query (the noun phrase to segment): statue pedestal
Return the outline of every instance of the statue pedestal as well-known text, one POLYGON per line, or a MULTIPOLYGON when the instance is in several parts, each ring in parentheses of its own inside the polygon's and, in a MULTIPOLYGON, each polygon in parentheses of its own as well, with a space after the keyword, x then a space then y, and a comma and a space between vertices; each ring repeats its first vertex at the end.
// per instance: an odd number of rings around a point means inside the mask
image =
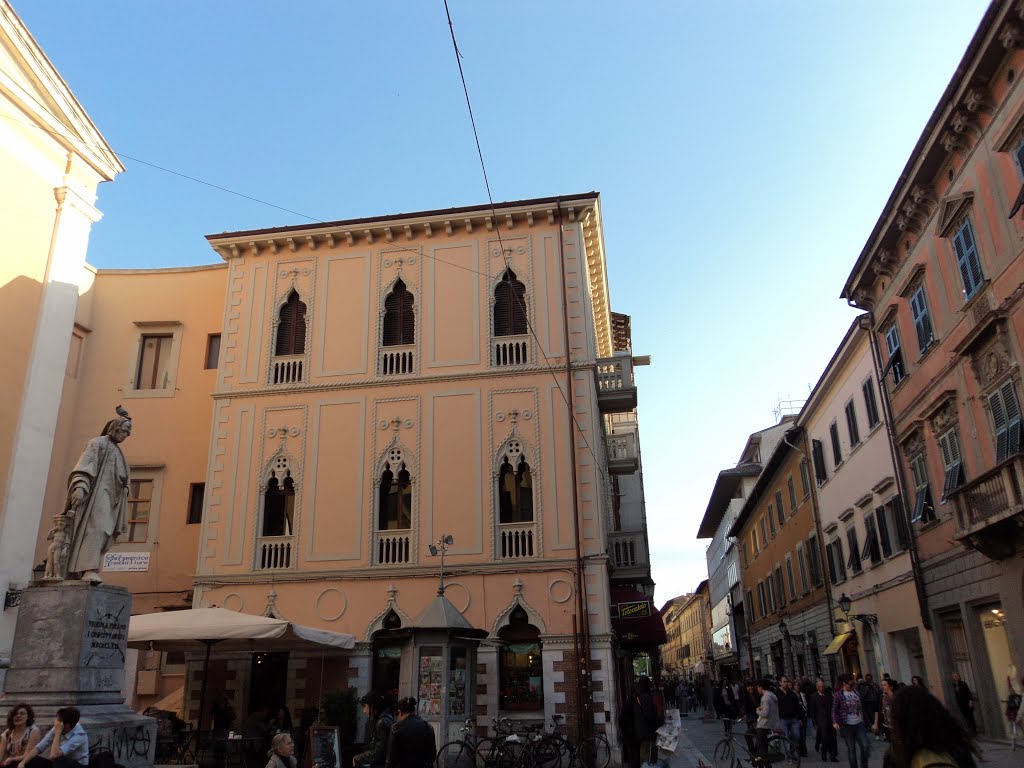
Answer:
POLYGON ((140 716, 126 706, 121 694, 132 596, 123 588, 72 581, 35 584, 25 590, 20 608, 10 665, 6 675, 0 707, 4 709, 21 702, 34 706, 37 724, 45 731, 51 725, 57 708, 73 705, 81 710, 81 722, 89 736, 90 748, 104 747, 112 751, 117 762, 127 768, 140 768, 154 764, 156 723, 152 718, 140 716))

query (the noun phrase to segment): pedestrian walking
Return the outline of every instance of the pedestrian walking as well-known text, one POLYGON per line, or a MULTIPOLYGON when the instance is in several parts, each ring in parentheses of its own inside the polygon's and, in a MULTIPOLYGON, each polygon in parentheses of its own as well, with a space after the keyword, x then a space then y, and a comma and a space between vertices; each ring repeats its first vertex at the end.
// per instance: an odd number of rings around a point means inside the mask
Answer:
POLYGON ((892 768, 976 768, 976 752, 970 736, 938 699, 922 687, 913 685, 902 688, 895 693, 892 706, 891 739, 888 761, 892 768))
POLYGON ((436 738, 433 727, 428 723, 420 718, 416 712, 417 700, 412 697, 404 697, 397 702, 397 722, 393 725, 390 733, 387 751, 386 768, 432 768, 437 754, 436 738))
POLYGON ((868 768, 869 759, 871 754, 871 745, 865 725, 863 707, 859 696, 853 688, 853 677, 847 673, 839 676, 842 689, 834 692, 832 714, 833 727, 842 737, 846 745, 850 768, 858 768, 858 751, 859 753, 859 768, 868 768))
POLYGON ((832 689, 826 686, 824 679, 819 677, 816 682, 816 689, 810 700, 811 704, 811 716, 815 729, 815 749, 820 755, 822 761, 838 762, 837 734, 832 722, 833 694, 832 689))
POLYGON ((1007 678, 1008 695, 1007 695, 1005 715, 1008 721, 1011 734, 1011 742, 1012 750, 1016 752, 1018 737, 1024 725, 1024 707, 1022 707, 1022 691, 1024 691, 1024 677, 1020 681, 1021 685, 1019 689, 1016 684, 1016 667, 1011 665, 1007 678))
POLYGON ((872 730, 873 730, 877 738, 888 741, 891 729, 892 707, 892 702, 895 691, 895 684, 887 675, 882 682, 879 708, 876 714, 872 730))
POLYGON ((880 690, 877 684, 874 682, 872 674, 867 673, 857 687, 857 691, 861 699, 864 712, 864 720, 867 727, 871 727, 875 722, 880 702, 880 690))
POLYGON ((795 762, 799 751, 800 729, 800 723, 803 718, 803 709, 801 705, 799 694, 794 689, 791 681, 788 676, 783 675, 780 679, 780 691, 778 695, 779 709, 779 714, 784 733, 787 738, 787 763, 795 762))
POLYGON ((814 693, 814 687, 808 677, 805 676, 800 679, 797 690, 800 697, 803 714, 800 724, 800 736, 799 749, 801 758, 807 757, 808 753, 807 746, 807 738, 808 732, 811 726, 810 713, 810 700, 814 693))
POLYGON ((757 691, 760 697, 760 702, 756 711, 758 718, 756 722, 757 742, 757 753, 762 765, 768 766, 768 745, 771 734, 780 729, 779 706, 777 696, 772 692, 770 680, 762 679, 757 682, 757 691))
POLYGON ((374 691, 370 691, 360 699, 366 719, 363 743, 366 749, 353 757, 352 764, 355 768, 362 766, 369 768, 383 768, 387 761, 387 750, 391 729, 396 720, 387 709, 382 695, 374 691))
POLYGON ((974 713, 974 706, 973 695, 967 683, 963 681, 959 673, 955 672, 952 675, 952 681, 954 697, 958 708, 966 723, 969 733, 973 736, 977 734, 977 726, 974 713))

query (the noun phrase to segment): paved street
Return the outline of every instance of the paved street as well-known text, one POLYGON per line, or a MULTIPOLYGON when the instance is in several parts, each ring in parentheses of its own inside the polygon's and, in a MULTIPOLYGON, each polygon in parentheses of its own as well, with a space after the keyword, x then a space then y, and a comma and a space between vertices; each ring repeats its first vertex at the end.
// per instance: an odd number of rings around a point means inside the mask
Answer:
MULTIPOLYGON (((671 768, 699 768, 701 760, 707 766, 712 767, 715 745, 723 738, 724 732, 722 721, 703 722, 699 716, 692 713, 687 717, 683 717, 678 750, 670 762, 671 768)), ((981 744, 983 761, 981 765, 987 768, 1020 768, 1024 763, 1024 751, 1012 752, 1008 743, 982 740, 981 744)), ((844 745, 840 741, 839 752, 840 763, 824 763, 811 751, 808 758, 801 760, 801 768, 847 768, 848 764, 844 745)), ((886 747, 886 743, 873 741, 870 768, 881 768, 883 755, 886 747)), ((809 747, 813 747, 813 734, 810 738, 809 747)), ((742 726, 737 726, 737 734, 742 730, 742 726)))

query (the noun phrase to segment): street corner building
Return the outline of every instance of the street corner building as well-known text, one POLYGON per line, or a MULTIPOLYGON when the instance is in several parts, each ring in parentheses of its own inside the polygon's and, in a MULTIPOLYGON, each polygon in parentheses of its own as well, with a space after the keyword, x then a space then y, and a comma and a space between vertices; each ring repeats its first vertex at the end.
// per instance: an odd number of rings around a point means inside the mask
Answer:
POLYGON ((89 270, 90 286, 64 330, 88 329, 65 378, 43 510, 59 508, 72 458, 117 402, 131 410, 135 430, 124 448, 131 464, 127 537, 108 554, 102 578, 133 591, 135 614, 210 608, 273 618, 355 639, 354 648, 269 645, 211 651, 203 689, 204 656, 157 645, 137 652, 132 695, 138 708, 157 704, 209 729, 215 695, 223 694, 241 719, 258 706, 288 707, 296 718, 333 691, 375 689, 390 697, 414 695, 441 743, 455 737, 468 716, 484 731, 497 716, 537 721, 562 713, 571 729, 591 724, 617 741, 617 710, 637 668, 655 669, 664 631, 653 605, 633 367, 650 361, 633 356, 629 317, 611 312, 599 194, 584 194, 208 236, 219 265, 151 270, 89 270))

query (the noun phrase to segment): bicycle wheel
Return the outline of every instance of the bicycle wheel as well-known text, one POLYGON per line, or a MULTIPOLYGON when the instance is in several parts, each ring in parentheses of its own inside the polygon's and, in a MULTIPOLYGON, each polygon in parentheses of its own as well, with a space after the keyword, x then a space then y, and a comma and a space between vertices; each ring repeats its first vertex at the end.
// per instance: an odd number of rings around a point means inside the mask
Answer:
POLYGON ((444 744, 437 753, 435 764, 439 768, 476 768, 475 754, 473 749, 466 743, 462 741, 455 741, 444 744))
POLYGON ((496 764, 497 768, 522 768, 530 765, 528 751, 524 743, 520 741, 510 741, 506 740, 497 748, 497 759, 496 764))
POLYGON ((713 756, 714 768, 732 768, 737 763, 735 746, 732 740, 728 738, 724 738, 716 745, 713 756))
POLYGON ((542 738, 533 745, 532 750, 532 765, 538 768, 561 768, 562 762, 561 748, 556 737, 547 736, 542 738))
POLYGON ((775 734, 769 737, 768 744, 768 763, 773 764, 781 763, 792 765, 799 767, 800 761, 799 746, 784 736, 775 734))
POLYGON ((611 752, 607 739, 602 733, 585 739, 580 745, 578 752, 578 758, 582 768, 607 768, 610 762, 611 752))
POLYGON ((494 739, 487 737, 477 740, 476 749, 476 764, 477 768, 496 768, 498 761, 498 751, 494 739))

